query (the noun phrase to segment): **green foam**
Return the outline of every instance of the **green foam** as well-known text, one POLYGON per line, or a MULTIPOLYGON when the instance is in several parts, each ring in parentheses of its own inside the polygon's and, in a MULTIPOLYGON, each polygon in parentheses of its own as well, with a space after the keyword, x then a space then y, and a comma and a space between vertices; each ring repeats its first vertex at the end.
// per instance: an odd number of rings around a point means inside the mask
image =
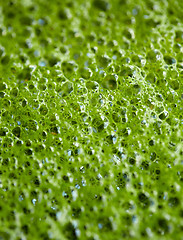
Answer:
POLYGON ((0 2, 0 200, 0 239, 7 240, 51 239, 58 240, 86 239, 90 240, 115 239, 182 239, 183 225, 183 206, 182 202, 183 186, 183 26, 183 7, 181 1, 175 0, 154 1, 150 0, 100 0, 78 1, 9 0, 0 2))

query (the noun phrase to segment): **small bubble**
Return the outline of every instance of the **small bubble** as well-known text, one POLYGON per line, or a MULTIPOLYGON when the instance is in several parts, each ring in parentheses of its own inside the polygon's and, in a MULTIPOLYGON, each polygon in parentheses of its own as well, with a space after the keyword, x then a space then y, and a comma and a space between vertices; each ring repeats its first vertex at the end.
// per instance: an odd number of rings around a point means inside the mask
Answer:
POLYGON ((19 196, 19 201, 23 201, 24 199, 22 195, 19 196))
POLYGON ((8 129, 4 128, 0 128, 0 136, 2 136, 3 137, 7 135, 8 129))
POLYGON ((6 94, 4 93, 6 92, 0 92, 0 98, 4 98, 6 94))
POLYGON ((33 206, 34 205, 35 205, 37 200, 36 199, 32 199, 33 206))
POLYGON ((62 20, 66 20, 70 19, 72 15, 71 14, 68 8, 67 10, 65 7, 65 9, 61 8, 63 9, 60 9, 58 13, 58 17, 62 20))
POLYGON ((40 61, 39 64, 39 66, 44 67, 46 66, 46 62, 44 61, 40 61))
POLYGON ((176 62, 175 58, 172 57, 168 55, 165 55, 164 58, 165 63, 169 65, 175 64, 176 62))
POLYGON ((103 228, 103 224, 99 223, 98 225, 99 229, 102 229, 103 228))
POLYGON ((74 186, 78 189, 80 189, 80 186, 77 184, 74 186))
POLYGON ((133 16, 136 16, 138 13, 138 9, 137 8, 133 8, 132 12, 133 16))
POLYGON ((0 91, 2 91, 6 89, 7 87, 6 83, 0 83, 0 91))
POLYGON ((110 90, 115 90, 117 87, 117 83, 116 76, 114 75, 109 75, 105 77, 102 82, 102 87, 110 90))
POLYGON ((12 132, 15 136, 19 138, 21 133, 21 128, 19 127, 17 127, 13 129, 12 132))
POLYGON ((43 26, 44 24, 45 26, 45 20, 44 19, 40 19, 39 18, 38 23, 43 26))
POLYGON ((10 62, 10 58, 9 55, 5 55, 5 56, 1 58, 1 63, 2 65, 6 65, 10 62))
POLYGON ((168 116, 168 112, 165 111, 159 115, 159 117, 161 120, 165 120, 168 116))
POLYGON ((73 74, 74 76, 74 74, 77 69, 77 65, 72 61, 66 62, 68 61, 63 61, 62 64, 62 70, 65 76, 67 77, 71 77, 73 74))
POLYGON ((48 113, 48 107, 47 109, 46 105, 41 105, 40 108, 39 112, 40 110, 40 114, 45 115, 48 113))
POLYGON ((104 56, 99 56, 97 57, 98 63, 99 64, 98 67, 103 68, 107 68, 105 67, 109 66, 110 62, 111 64, 111 59, 106 55, 102 55, 104 56))

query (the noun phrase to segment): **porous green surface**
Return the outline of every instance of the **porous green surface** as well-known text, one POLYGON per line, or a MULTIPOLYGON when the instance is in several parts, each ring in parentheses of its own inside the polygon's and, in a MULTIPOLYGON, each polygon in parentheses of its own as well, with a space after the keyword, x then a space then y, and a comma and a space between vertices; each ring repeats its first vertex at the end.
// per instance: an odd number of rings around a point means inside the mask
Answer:
POLYGON ((154 239, 183 239, 183 67, 183 1, 179 0, 74 0, 53 1, 43 0, 0 0, 0 240, 46 240, 50 239, 57 240, 154 239))

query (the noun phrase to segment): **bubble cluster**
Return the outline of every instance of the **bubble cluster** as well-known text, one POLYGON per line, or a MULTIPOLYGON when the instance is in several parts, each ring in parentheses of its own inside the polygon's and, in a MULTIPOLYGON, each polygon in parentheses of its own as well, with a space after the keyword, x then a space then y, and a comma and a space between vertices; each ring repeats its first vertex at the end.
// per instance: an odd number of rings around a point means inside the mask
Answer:
POLYGON ((137 0, 136 2, 130 0, 48 1, 39 0, 35 1, 11 0, 0 3, 0 200, 0 239, 56 239, 87 239, 91 240, 110 239, 182 239, 183 223, 183 207, 181 202, 183 190, 183 74, 183 31, 182 10, 180 1, 137 0))

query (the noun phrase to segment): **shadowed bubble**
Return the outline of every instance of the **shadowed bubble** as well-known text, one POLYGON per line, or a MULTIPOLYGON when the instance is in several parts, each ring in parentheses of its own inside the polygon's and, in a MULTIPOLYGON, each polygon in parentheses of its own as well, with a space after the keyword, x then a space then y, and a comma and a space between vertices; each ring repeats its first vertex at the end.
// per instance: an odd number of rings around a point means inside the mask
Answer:
POLYGON ((115 76, 113 75, 109 75, 105 77, 102 82, 102 87, 108 89, 109 90, 113 90, 117 89, 117 81, 115 76))

